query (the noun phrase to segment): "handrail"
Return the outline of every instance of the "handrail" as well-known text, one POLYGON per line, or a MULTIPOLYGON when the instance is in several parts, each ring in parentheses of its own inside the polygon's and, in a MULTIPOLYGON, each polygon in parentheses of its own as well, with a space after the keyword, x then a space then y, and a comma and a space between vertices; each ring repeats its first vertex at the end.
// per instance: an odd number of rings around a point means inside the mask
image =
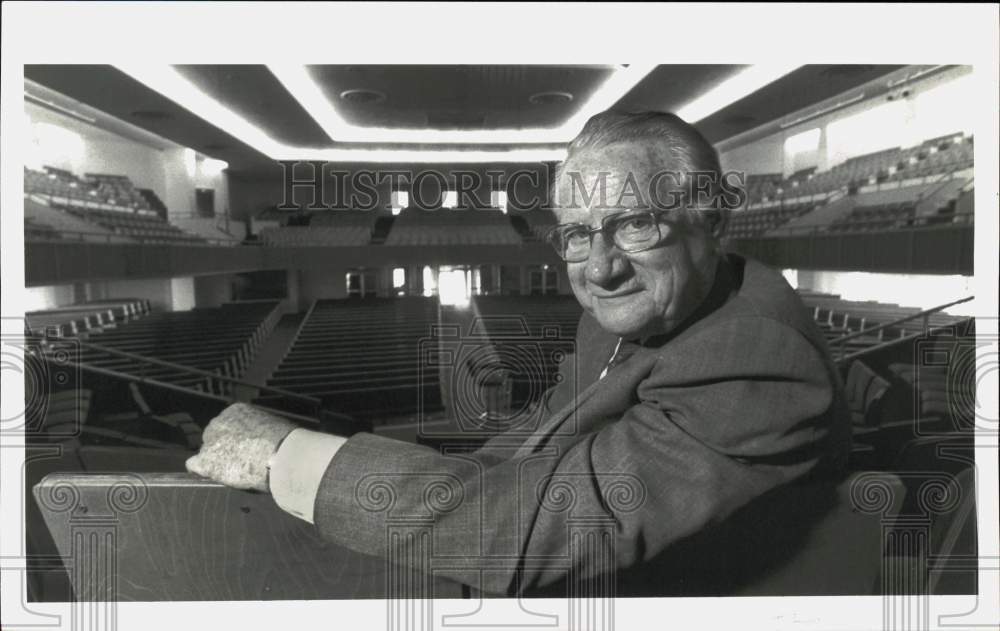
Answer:
POLYGON ((65 230, 50 225, 51 232, 58 236, 49 238, 50 231, 25 226, 26 230, 32 241, 44 241, 57 243, 71 241, 98 243, 117 243, 132 244, 137 243, 151 245, 187 245, 191 246, 222 245, 230 247, 239 243, 239 239, 222 239, 203 237, 195 235, 185 236, 159 236, 155 237, 108 232, 100 232, 65 230), (99 239, 88 241, 85 237, 95 237, 99 239), (67 239, 62 237, 73 237, 76 239, 67 239))
POLYGON ((287 347, 278 365, 279 367, 286 360, 298 341, 301 335, 303 330, 307 324, 315 309, 319 300, 317 299, 312 302, 306 313, 295 332, 295 333, 287 347))
MULTIPOLYGON (((861 229, 865 225, 883 224, 891 219, 865 219, 842 223, 838 223, 788 226, 790 225, 780 225, 767 229, 765 233, 746 237, 732 237, 738 239, 780 238, 791 236, 799 236, 816 234, 829 235, 837 235, 850 234, 856 232, 872 232, 861 229), (835 225, 837 229, 831 230, 835 225)), ((974 218, 975 213, 955 213, 941 216, 953 220, 948 223, 924 223, 916 225, 912 225, 885 227, 881 232, 896 232, 906 230, 933 230, 956 225, 970 225, 970 222, 956 220, 967 218, 974 218)), ((896 218, 896 221, 913 219, 918 221, 937 217, 931 216, 896 218)))
POLYGON ((903 317, 890 322, 879 325, 840 337, 830 341, 829 345, 836 345, 839 350, 840 360, 844 359, 844 342, 871 334, 916 319, 923 319, 923 330, 926 331, 929 327, 929 316, 934 313, 940 312, 947 308, 973 300, 975 296, 969 296, 964 298, 944 304, 938 306, 918 313, 903 317))
MULTIPOLYGON (((104 375, 144 384, 147 384, 193 396, 214 400, 225 403, 235 403, 239 401, 232 395, 219 395, 194 389, 147 377, 135 375, 91 365, 70 361, 66 363, 76 368, 104 375)), ((264 405, 254 404, 254 407, 272 412, 285 417, 307 422, 314 425, 321 422, 316 418, 264 405)), ((43 356, 44 361, 54 361, 48 358, 43 356)))
POLYGON ((956 179, 955 175, 960 169, 956 167, 952 167, 938 180, 932 183, 932 187, 931 189, 920 194, 917 201, 922 202, 931 199, 936 195, 948 184, 953 180, 956 179))
POLYGON ((974 296, 969 296, 958 300, 943 304, 933 308, 900 318, 894 321, 856 332, 836 339, 835 342, 845 341, 851 339, 893 326, 912 320, 925 317, 953 306, 974 300, 974 296))
MULTIPOLYGON (((948 170, 920 176, 904 177, 897 177, 873 184, 862 183, 861 187, 875 186, 877 191, 892 190, 903 187, 898 185, 890 189, 882 188, 887 184, 896 184, 911 180, 922 180, 922 184, 934 185, 939 183, 943 186, 955 173, 965 170, 965 168, 950 166, 948 170), (937 176, 941 178, 930 181, 926 180, 937 176)), ((752 210, 763 208, 765 204, 785 203, 803 197, 811 197, 817 194, 828 194, 828 203, 835 192, 848 190, 849 185, 844 185, 825 192, 804 195, 790 196, 786 193, 799 191, 795 188, 787 189, 781 197, 765 200, 759 199, 752 202, 748 201, 746 208, 752 210)))
POLYGON ((243 381, 239 379, 196 368, 120 350, 89 342, 78 340, 79 345, 84 348, 90 348, 102 352, 173 369, 179 372, 192 374, 258 390, 291 399, 299 400, 318 407, 322 404, 317 398, 269 386, 262 386, 243 381))

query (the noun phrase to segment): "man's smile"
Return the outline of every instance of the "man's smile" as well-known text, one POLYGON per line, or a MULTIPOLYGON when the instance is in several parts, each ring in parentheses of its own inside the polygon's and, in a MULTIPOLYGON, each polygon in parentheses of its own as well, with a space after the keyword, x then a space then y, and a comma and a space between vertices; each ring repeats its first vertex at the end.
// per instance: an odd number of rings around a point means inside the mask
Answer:
POLYGON ((616 300, 629 297, 643 291, 643 287, 635 287, 627 289, 622 289, 611 292, 590 290, 592 296, 600 300, 616 300))

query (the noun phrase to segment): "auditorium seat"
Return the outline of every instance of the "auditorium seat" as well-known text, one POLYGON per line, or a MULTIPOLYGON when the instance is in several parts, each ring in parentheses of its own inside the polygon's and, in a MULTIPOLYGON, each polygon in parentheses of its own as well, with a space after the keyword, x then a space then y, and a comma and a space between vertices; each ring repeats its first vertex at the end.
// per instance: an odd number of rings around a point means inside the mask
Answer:
MULTIPOLYGON (((162 243, 194 245, 207 243, 204 239, 184 231, 165 220, 152 209, 147 199, 126 176, 88 173, 83 179, 68 171, 45 166, 45 173, 25 168, 24 175, 26 216, 45 216, 43 221, 60 233, 60 237, 86 241, 111 242, 138 240, 148 243, 162 243)), ((40 237, 37 230, 30 235, 40 237)))
MULTIPOLYGON (((268 386, 322 399, 325 408, 365 420, 412 416, 419 412, 436 413, 442 409, 438 371, 430 366, 421 351, 423 342, 431 338, 432 327, 439 323, 437 300, 432 298, 409 297, 389 299, 319 300, 312 305, 284 359, 267 381, 268 386)), ((282 407, 281 396, 267 396, 257 400, 261 403, 282 407)))
POLYGON ((523 242, 504 214, 495 209, 456 210, 448 208, 428 210, 413 207, 402 210, 394 222, 391 230, 385 242, 385 246, 439 246, 462 245, 518 245, 523 242))
POLYGON ((780 173, 772 173, 768 174, 748 174, 744 182, 748 203, 753 203, 770 200, 777 195, 778 189, 783 178, 780 173))
POLYGON ((263 228, 259 233, 261 241, 269 245, 290 247, 311 246, 339 247, 348 246, 366 246, 372 241, 376 219, 384 216, 374 211, 361 211, 329 210, 301 214, 294 216, 294 224, 289 216, 277 217, 285 220, 285 225, 263 228))
POLYGON ((80 362, 84 367, 133 375, 200 389, 216 389, 222 392, 229 391, 225 383, 212 379, 210 375, 238 378, 247 367, 263 340, 274 326, 280 314, 278 301, 263 300, 227 303, 217 308, 206 308, 175 312, 154 312, 118 325, 81 334, 80 362))
MULTIPOLYGON (((474 298, 476 319, 472 333, 488 338, 496 353, 498 366, 509 374, 512 380, 511 389, 510 412, 525 410, 538 403, 544 391, 555 384, 561 366, 575 351, 576 330, 583 310, 574 296, 518 296, 514 297, 478 296, 474 298)), ((563 366, 564 372, 572 377, 574 371, 572 366, 563 366)))
MULTIPOLYGON (((68 474, 123 472, 131 475, 152 472, 170 472, 179 473, 185 471, 184 462, 191 455, 188 451, 135 447, 113 447, 64 445, 58 455, 46 447, 29 445, 26 449, 25 478, 25 530, 28 555, 27 568, 27 581, 30 598, 35 601, 56 602, 73 600, 73 590, 58 548, 44 520, 37 497, 32 491, 47 474, 68 474)), ((62 487, 66 491, 71 487, 62 487)))
POLYGON ((141 316, 149 311, 149 302, 143 299, 119 299, 121 300, 92 301, 43 310, 32 311, 25 314, 26 330, 35 334, 59 337, 76 335, 92 329, 113 328, 117 322, 124 322, 132 318, 141 316))
POLYGON ((736 239, 760 236, 812 211, 817 205, 811 202, 783 204, 773 208, 740 209, 732 211, 726 233, 726 237, 736 239))
MULTIPOLYGON (((973 164, 973 138, 953 133, 904 149, 892 148, 854 157, 823 171, 812 168, 800 170, 785 178, 775 174, 748 175, 745 184, 748 196, 746 208, 733 213, 727 236, 732 239, 756 238, 791 219, 781 218, 780 213, 790 202, 820 204, 841 195, 857 196, 855 205, 860 210, 829 226, 831 232, 860 232, 886 230, 915 225, 902 210, 895 216, 874 217, 871 213, 876 209, 895 202, 906 202, 914 207, 925 193, 932 192, 946 180, 958 178, 970 178, 973 164)), ((917 225, 951 223, 951 218, 938 218, 926 222, 918 220, 917 225)), ((941 198, 939 207, 947 207, 952 200, 941 198)))
MULTIPOLYGON (((793 485, 788 494, 800 493, 802 511, 819 513, 811 527, 796 533, 798 541, 783 541, 763 527, 772 516, 762 515, 754 531, 761 531, 758 541, 740 540, 749 550, 743 554, 752 557, 752 549, 770 556, 769 567, 748 580, 735 595, 744 596, 876 595, 882 592, 881 576, 884 570, 885 525, 902 511, 907 489, 898 475, 887 472, 859 471, 847 477, 836 489, 824 510, 818 498, 823 496, 817 491, 811 491, 809 485, 793 485)), ((773 531, 780 533, 786 526, 775 520, 773 531)))
POLYGON ((149 203, 146 199, 133 185, 131 181, 127 176, 95 173, 84 173, 85 180, 92 184, 97 193, 97 197, 115 206, 124 206, 144 210, 151 210, 149 203))
POLYGON ((544 240, 549 230, 557 224, 557 219, 554 213, 551 209, 543 208, 535 208, 525 211, 513 211, 510 216, 512 223, 516 217, 521 217, 527 228, 528 235, 521 235, 527 241, 539 241, 544 240))
MULTIPOLYGON (((828 339, 832 340, 845 334, 854 333, 903 318, 921 313, 919 308, 872 301, 852 301, 843 299, 838 296, 826 296, 818 294, 809 294, 802 297, 814 320, 828 334, 828 339)), ((878 332, 875 341, 882 341, 896 337, 900 337, 923 330, 923 318, 918 318, 878 332)), ((932 327, 945 326, 961 321, 960 317, 938 312, 927 316, 927 324, 932 327)))
POLYGON ((110 229, 78 217, 61 209, 50 206, 44 197, 25 195, 24 200, 25 238, 33 240, 52 239, 92 242, 112 242, 119 243, 132 241, 128 237, 117 235, 110 229), (44 226, 41 233, 35 226, 44 226))
POLYGON ((60 205, 55 206, 76 217, 105 228, 118 235, 122 235, 148 243, 163 243, 195 245, 208 243, 203 239, 188 233, 158 217, 150 211, 140 214, 127 211, 100 209, 70 204, 60 205))

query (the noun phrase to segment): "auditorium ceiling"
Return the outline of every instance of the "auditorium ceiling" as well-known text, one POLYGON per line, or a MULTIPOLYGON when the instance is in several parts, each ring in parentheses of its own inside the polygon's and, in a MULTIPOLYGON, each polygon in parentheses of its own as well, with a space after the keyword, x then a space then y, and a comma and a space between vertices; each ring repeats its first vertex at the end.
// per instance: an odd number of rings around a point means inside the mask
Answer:
POLYGON ((188 65, 178 66, 42 65, 25 66, 26 94, 37 84, 68 98, 58 106, 71 110, 75 101, 208 156, 227 161, 234 172, 255 173, 273 171, 274 159, 319 159, 363 163, 383 161, 381 155, 395 155, 393 162, 486 162, 499 155, 498 162, 524 162, 555 159, 589 115, 606 108, 673 110, 694 123, 713 143, 732 138, 903 68, 887 65, 744 66, 740 65, 632 65, 555 66, 297 65, 188 65))

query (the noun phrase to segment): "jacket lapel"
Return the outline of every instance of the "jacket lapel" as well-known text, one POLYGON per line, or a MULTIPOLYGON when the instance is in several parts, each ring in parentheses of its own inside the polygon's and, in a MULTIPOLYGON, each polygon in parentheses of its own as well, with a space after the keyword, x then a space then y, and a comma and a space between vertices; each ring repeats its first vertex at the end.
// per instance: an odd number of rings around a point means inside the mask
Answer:
POLYGON ((635 403, 634 398, 638 383, 648 375, 656 359, 656 353, 644 348, 638 348, 628 359, 608 372, 604 378, 593 382, 582 391, 569 403, 546 419, 533 434, 518 450, 517 455, 525 455, 542 447, 556 436, 577 437, 590 432, 595 424, 613 415, 620 415, 635 403))

